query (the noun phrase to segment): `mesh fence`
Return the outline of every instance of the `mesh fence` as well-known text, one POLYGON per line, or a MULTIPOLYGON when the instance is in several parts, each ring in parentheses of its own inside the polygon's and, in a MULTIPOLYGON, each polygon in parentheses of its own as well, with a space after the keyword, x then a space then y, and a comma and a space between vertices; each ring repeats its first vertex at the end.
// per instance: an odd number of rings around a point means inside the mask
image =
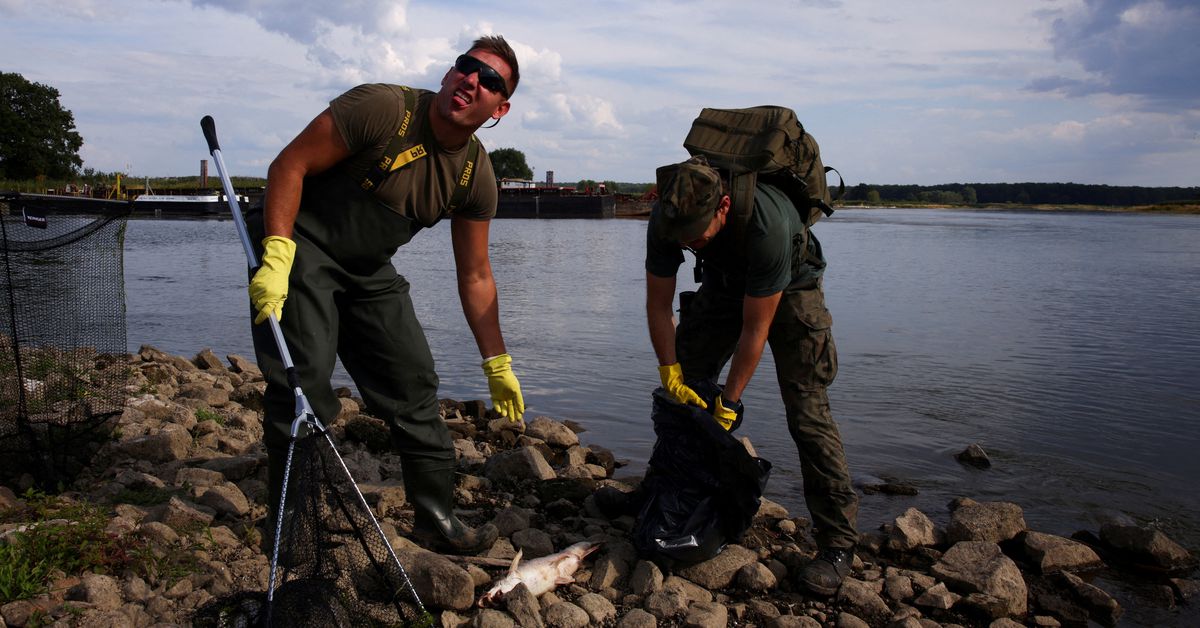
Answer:
POLYGON ((39 486, 52 489, 70 481, 86 466, 106 435, 108 420, 122 413, 131 372, 127 358, 123 254, 123 244, 129 203, 94 201, 86 213, 46 196, 7 194, 0 198, 0 314, 0 481, 14 480, 28 472, 39 486))
POLYGON ((423 608, 404 571, 325 432, 317 432, 297 440, 292 460, 273 600, 268 605, 266 593, 240 592, 215 601, 198 610, 193 619, 193 627, 244 626, 332 627, 337 626, 432 626, 432 617, 423 608))

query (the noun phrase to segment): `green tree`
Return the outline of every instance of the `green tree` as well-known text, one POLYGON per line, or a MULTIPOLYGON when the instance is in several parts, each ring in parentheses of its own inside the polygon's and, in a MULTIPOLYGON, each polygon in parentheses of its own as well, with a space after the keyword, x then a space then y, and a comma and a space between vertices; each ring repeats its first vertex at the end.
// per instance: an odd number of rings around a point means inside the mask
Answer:
POLYGON ((77 153, 84 142, 76 130, 72 113, 59 103, 59 90, 49 86, 28 81, 21 74, 0 72, 0 147, 0 177, 12 179, 31 179, 41 175, 51 178, 69 178, 76 174, 83 162, 77 153))
POLYGON ((531 180, 533 176, 533 170, 527 165, 525 155, 520 151, 514 148, 499 148, 489 152, 489 156, 497 179, 510 178, 531 180))

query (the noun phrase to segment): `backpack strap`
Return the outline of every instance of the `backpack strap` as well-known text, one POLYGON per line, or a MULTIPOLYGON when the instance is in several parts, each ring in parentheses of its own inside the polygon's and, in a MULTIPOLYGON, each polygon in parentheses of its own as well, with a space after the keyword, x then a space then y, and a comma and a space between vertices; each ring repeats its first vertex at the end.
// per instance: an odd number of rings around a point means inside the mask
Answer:
MULTIPOLYGON (((417 96, 414 90, 406 86, 398 86, 402 92, 405 106, 405 112, 397 131, 383 151, 381 158, 374 167, 370 168, 360 185, 364 190, 375 191, 385 178, 394 172, 426 156, 428 152, 422 144, 412 142, 408 136, 414 127, 413 122, 416 114, 417 96)), ((447 214, 452 213, 465 202, 475 173, 480 143, 474 134, 469 141, 468 151, 462 172, 456 182, 455 189, 445 210, 447 214)))

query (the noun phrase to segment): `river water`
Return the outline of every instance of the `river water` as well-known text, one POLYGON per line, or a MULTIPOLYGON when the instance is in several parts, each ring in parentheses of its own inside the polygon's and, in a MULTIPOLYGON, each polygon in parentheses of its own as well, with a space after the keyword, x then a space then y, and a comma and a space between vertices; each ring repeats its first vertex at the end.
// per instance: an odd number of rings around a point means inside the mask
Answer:
MULTIPOLYGON (((948 501, 959 496, 1020 503, 1031 528, 1065 536, 1115 517, 1154 525, 1195 552, 1200 548, 1200 315, 1200 217, 1115 213, 846 208, 815 226, 829 261, 825 286, 841 367, 830 394, 856 484, 898 480, 918 487, 918 496, 863 496, 859 528, 868 531, 915 505, 943 524, 948 501), (994 466, 982 471, 960 466, 952 456, 976 441, 990 454, 994 466)), ((492 223, 491 257, 500 289, 502 325, 530 414, 573 419, 586 428, 582 441, 607 447, 630 464, 617 473, 640 474, 653 445, 649 394, 659 383, 644 321, 644 221, 610 220, 499 220, 492 223)), ((251 357, 244 256, 232 222, 134 219, 127 228, 125 262, 130 351, 144 344, 189 357, 204 348, 251 357)), ((444 397, 475 399, 488 395, 479 357, 457 301, 448 225, 420 233, 393 261, 412 284, 414 300, 436 358, 444 397)), ((804 515, 796 450, 788 437, 769 352, 744 397, 748 417, 741 431, 775 467, 766 496, 804 515)), ((680 272, 680 289, 692 286, 690 258, 680 272)), ((340 370, 335 384, 351 384, 340 370)))

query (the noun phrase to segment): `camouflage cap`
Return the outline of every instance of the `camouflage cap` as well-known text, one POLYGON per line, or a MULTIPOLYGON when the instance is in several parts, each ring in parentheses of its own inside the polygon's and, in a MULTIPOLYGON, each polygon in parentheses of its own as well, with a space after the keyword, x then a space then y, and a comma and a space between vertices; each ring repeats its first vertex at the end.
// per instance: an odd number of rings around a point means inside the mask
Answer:
POLYGON ((661 167, 656 171, 659 193, 659 199, 656 205, 658 236, 673 242, 688 242, 699 238, 707 228, 716 210, 722 195, 719 175, 703 156, 696 156, 684 162, 661 167))

